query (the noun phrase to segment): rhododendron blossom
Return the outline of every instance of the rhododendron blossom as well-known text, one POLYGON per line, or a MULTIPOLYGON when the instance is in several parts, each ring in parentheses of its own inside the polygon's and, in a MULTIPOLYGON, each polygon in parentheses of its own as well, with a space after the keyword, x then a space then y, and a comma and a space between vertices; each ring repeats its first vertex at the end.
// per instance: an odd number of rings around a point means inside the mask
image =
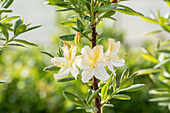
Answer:
POLYGON ((75 57, 77 51, 75 46, 72 45, 69 51, 67 46, 65 46, 63 47, 63 51, 64 57, 55 57, 51 59, 51 62, 55 64, 53 65, 57 65, 56 66, 61 68, 57 74, 55 73, 54 75, 55 79, 59 79, 66 76, 71 72, 72 76, 73 75, 76 79, 79 72, 77 66, 76 68, 75 59, 76 55, 75 57))
POLYGON ((125 61, 125 60, 118 55, 117 54, 120 48, 120 42, 118 41, 117 43, 112 39, 111 38, 107 40, 109 40, 109 45, 108 49, 105 53, 104 55, 106 59, 106 60, 108 63, 108 67, 110 71, 111 71, 116 75, 114 71, 114 70, 113 66, 120 67, 124 65, 125 61))
POLYGON ((78 59, 76 61, 77 66, 81 68, 82 69, 83 69, 82 75, 80 76, 82 76, 82 80, 83 82, 87 82, 91 79, 93 75, 97 78, 103 81, 107 80, 109 78, 109 74, 107 73, 105 68, 104 68, 107 64, 107 63, 104 58, 103 51, 103 47, 102 45, 98 45, 96 46, 92 49, 88 46, 84 46, 86 47, 82 48, 81 53, 82 56, 78 59))

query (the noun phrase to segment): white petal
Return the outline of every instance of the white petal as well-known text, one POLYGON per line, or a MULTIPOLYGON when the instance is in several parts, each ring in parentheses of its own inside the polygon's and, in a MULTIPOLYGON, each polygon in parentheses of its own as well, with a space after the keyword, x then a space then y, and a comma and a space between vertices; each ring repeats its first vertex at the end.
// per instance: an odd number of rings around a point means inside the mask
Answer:
POLYGON ((89 64, 87 62, 83 62, 82 57, 80 56, 76 56, 75 62, 76 64, 79 68, 87 70, 89 68, 89 64))
POLYGON ((71 48, 69 52, 72 54, 69 54, 69 58, 70 56, 72 61, 73 60, 75 59, 75 56, 77 52, 77 47, 72 45, 71 44, 71 48))
POLYGON ((68 48, 69 47, 65 46, 63 48, 63 53, 65 58, 68 59, 69 59, 69 53, 68 48))
POLYGON ((116 74, 114 70, 113 65, 110 63, 108 66, 109 70, 112 71, 112 72, 115 76, 116 74))
POLYGON ((57 74, 55 72, 54 77, 55 79, 59 79, 68 75, 70 71, 70 66, 66 66, 68 67, 62 67, 57 74))
POLYGON ((53 57, 55 58, 51 58, 51 62, 58 67, 65 67, 69 65, 70 64, 70 60, 69 62, 66 58, 60 57, 53 57))
POLYGON ((87 82, 92 78, 93 74, 91 69, 90 68, 87 70, 83 70, 82 75, 82 82, 85 82, 83 83, 87 82))
POLYGON ((120 42, 118 40, 117 44, 114 40, 114 39, 109 38, 108 41, 109 39, 109 45, 108 49, 105 54, 108 56, 111 55, 116 55, 118 52, 120 48, 120 42))
POLYGON ((124 65, 125 64, 125 60, 123 58, 121 59, 112 59, 111 61, 112 65, 117 66, 115 67, 120 67, 124 65))
POLYGON ((76 80, 77 78, 78 73, 79 74, 78 68, 77 68, 75 63, 73 63, 71 69, 71 73, 75 78, 76 80))
POLYGON ((107 80, 110 76, 109 75, 106 71, 107 70, 103 67, 104 68, 95 68, 93 71, 94 76, 99 79, 103 81, 107 80))
POLYGON ((94 54, 91 54, 93 61, 96 61, 102 57, 103 57, 103 46, 102 45, 98 45, 96 46, 92 49, 92 53, 94 54))
POLYGON ((91 60, 92 62, 92 58, 91 55, 92 53, 93 55, 92 50, 89 46, 84 46, 81 51, 82 56, 83 60, 89 62, 91 60))

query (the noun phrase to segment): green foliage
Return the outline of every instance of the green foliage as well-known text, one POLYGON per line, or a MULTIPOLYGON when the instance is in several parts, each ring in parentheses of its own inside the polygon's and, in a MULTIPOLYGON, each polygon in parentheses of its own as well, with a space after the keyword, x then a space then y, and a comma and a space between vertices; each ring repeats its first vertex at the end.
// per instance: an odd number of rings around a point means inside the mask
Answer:
POLYGON ((23 45, 38 46, 35 44, 22 39, 16 39, 17 36, 21 34, 29 31, 40 27, 41 26, 37 26, 29 27, 30 24, 25 24, 24 25, 23 20, 20 19, 20 16, 10 16, 10 17, 4 13, 10 13, 13 11, 11 10, 6 9, 12 4, 14 0, 4 0, 4 1, 0 3, 0 8, 1 6, 0 13, 0 30, 3 35, 3 37, 1 41, 3 44, 1 46, 0 50, 1 50, 6 47, 9 46, 19 46, 26 47, 23 45), (12 36, 8 35, 12 33, 13 34, 12 36))

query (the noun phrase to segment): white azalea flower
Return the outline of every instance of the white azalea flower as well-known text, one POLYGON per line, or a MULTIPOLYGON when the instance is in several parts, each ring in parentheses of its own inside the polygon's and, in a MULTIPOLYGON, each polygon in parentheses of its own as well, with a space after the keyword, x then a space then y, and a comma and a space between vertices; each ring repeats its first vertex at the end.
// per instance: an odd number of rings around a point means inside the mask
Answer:
POLYGON ((55 72, 54 77, 55 79, 59 79, 66 76, 71 72, 72 76, 73 75, 76 79, 79 72, 77 66, 76 68, 75 60, 76 56, 75 56, 77 51, 75 46, 72 45, 69 51, 67 46, 64 46, 63 49, 64 57, 55 57, 51 59, 51 62, 58 67, 62 67, 61 68, 57 74, 55 72))
POLYGON ((120 42, 118 41, 117 43, 112 39, 111 38, 107 40, 109 40, 109 45, 108 49, 105 53, 105 57, 108 62, 108 67, 110 71, 111 71, 116 75, 114 71, 114 70, 113 66, 120 67, 124 65, 125 61, 125 60, 118 55, 117 54, 120 48, 120 42))
POLYGON ((81 54, 83 56, 79 57, 80 58, 76 60, 76 62, 77 66, 81 68, 82 69, 83 69, 82 75, 80 76, 82 76, 82 80, 83 82, 87 82, 91 79, 93 75, 97 78, 104 81, 108 79, 109 78, 109 74, 106 72, 105 68, 104 68, 107 64, 104 59, 103 52, 103 46, 99 45, 95 46, 92 50, 89 46, 85 46, 83 49, 82 47, 81 54))

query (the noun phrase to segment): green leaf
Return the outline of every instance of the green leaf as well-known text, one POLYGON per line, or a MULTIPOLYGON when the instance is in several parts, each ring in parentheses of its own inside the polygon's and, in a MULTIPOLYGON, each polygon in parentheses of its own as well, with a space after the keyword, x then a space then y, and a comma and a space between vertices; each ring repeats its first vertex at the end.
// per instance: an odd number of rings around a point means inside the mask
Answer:
POLYGON ((161 66, 166 64, 166 63, 170 62, 170 59, 167 59, 159 63, 155 66, 154 65, 154 69, 155 69, 161 66))
POLYGON ((107 17, 106 19, 108 19, 112 20, 117 21, 115 18, 111 17, 107 17))
POLYGON ((100 6, 96 8, 95 9, 95 10, 102 11, 110 11, 116 8, 118 6, 115 4, 112 5, 100 6))
POLYGON ((129 74, 129 68, 126 68, 123 72, 120 79, 120 82, 126 78, 128 78, 129 74))
POLYGON ((36 29, 42 26, 40 25, 36 26, 35 26, 27 28, 26 31, 30 31, 34 29, 36 29))
POLYGON ((116 99, 125 100, 130 100, 132 98, 130 96, 123 94, 115 94, 117 95, 113 95, 112 98, 116 99))
POLYGON ((141 19, 148 22, 156 24, 157 24, 159 23, 155 20, 148 17, 140 16, 141 19))
POLYGON ((85 35, 86 35, 93 32, 91 29, 90 30, 86 30, 82 33, 85 35))
POLYGON ((113 92, 117 91, 116 90, 116 76, 114 74, 113 76, 112 82, 113 86, 113 92))
POLYGON ((3 38, 0 38, 0 40, 6 41, 5 40, 7 39, 3 38))
POLYGON ((122 9, 114 9, 114 10, 119 12, 122 13, 129 15, 136 16, 144 16, 140 13, 132 10, 122 9))
POLYGON ((142 53, 142 57, 146 60, 154 63, 159 63, 159 61, 154 57, 146 53, 142 53))
POLYGON ((72 35, 64 35, 59 37, 61 40, 66 41, 74 41, 75 34, 70 34, 72 35))
POLYGON ((55 57, 51 54, 47 52, 41 51, 41 53, 45 54, 51 57, 52 58, 53 58, 55 57))
POLYGON ((0 80, 0 84, 6 83, 6 81, 2 80, 0 80))
POLYGON ((80 32, 78 29, 72 26, 70 27, 77 32, 80 32))
POLYGON ((65 21, 60 23, 63 25, 66 26, 75 26, 76 24, 76 22, 74 21, 65 21))
POLYGON ((163 82, 159 79, 153 75, 151 74, 150 73, 150 77, 153 81, 155 83, 159 86, 163 88, 165 88, 169 90, 170 90, 170 85, 167 84, 163 82))
POLYGON ((72 93, 65 91, 64 90, 63 94, 66 99, 71 102, 77 105, 81 106, 85 106, 86 105, 81 98, 77 96, 72 93))
POLYGON ((111 16, 115 14, 115 11, 109 11, 105 13, 102 17, 102 18, 106 18, 111 16))
POLYGON ((98 109, 94 107, 76 107, 76 109, 86 109, 86 112, 93 112, 91 113, 98 111, 98 109))
POLYGON ((133 78, 127 78, 125 79, 120 83, 119 88, 120 89, 126 88, 131 86, 133 83, 133 78))
POLYGON ((90 113, 95 112, 99 110, 95 107, 86 107, 86 112, 92 112, 90 113))
POLYGON ((159 49, 156 51, 160 52, 165 53, 170 53, 170 50, 168 49, 159 49))
POLYGON ((11 16, 13 17, 9 17, 1 21, 1 23, 8 23, 20 17, 21 16, 11 16))
POLYGON ((76 15, 72 15, 67 19, 70 21, 78 21, 76 20, 80 18, 76 15))
POLYGON ((9 34, 6 26, 4 25, 6 24, 0 24, 0 28, 2 32, 6 39, 7 40, 9 40, 9 34))
POLYGON ((107 83, 102 87, 101 94, 101 99, 104 100, 105 100, 107 96, 107 92, 109 87, 109 84, 107 83))
POLYGON ((22 20, 20 19, 19 19, 15 22, 14 29, 14 36, 16 33, 16 31, 18 27, 22 24, 22 20))
POLYGON ((0 14, 5 13, 3 12, 7 13, 11 13, 12 11, 13 10, 1 9, 0 10, 0 14))
POLYGON ((66 9, 56 10, 57 12, 70 11, 75 10, 75 8, 68 8, 66 9))
POLYGON ((114 107, 114 105, 112 104, 105 104, 102 106, 107 107, 114 107))
POLYGON ((15 46, 26 47, 24 45, 15 43, 10 43, 12 44, 6 44, 9 46, 15 46))
POLYGON ((18 39, 14 39, 12 40, 23 44, 24 44, 32 46, 38 46, 36 44, 29 42, 25 40, 18 39))
POLYGON ((155 98, 149 99, 150 102, 166 102, 164 101, 169 102, 170 101, 170 97, 159 97, 155 98))
POLYGON ((160 44, 163 46, 168 45, 166 44, 170 44, 170 40, 168 40, 160 44))
POLYGON ((67 78, 63 78, 56 81, 59 82, 66 82, 71 81, 76 79, 73 77, 65 77, 67 78))
POLYGON ((99 88, 98 90, 94 91, 91 95, 87 101, 89 105, 90 104, 92 100, 96 97, 97 97, 98 94, 100 90, 99 88))
POLYGON ((49 72, 54 71, 59 71, 61 69, 59 67, 55 66, 48 66, 44 68, 43 71, 49 72))
POLYGON ((131 92, 136 91, 141 89, 146 85, 144 84, 135 84, 131 86, 130 87, 119 90, 119 92, 131 92))
POLYGON ((145 36, 147 36, 158 33, 162 32, 162 30, 155 30, 157 31, 153 31, 145 34, 145 36))
POLYGON ((90 97, 92 94, 92 90, 90 88, 88 91, 88 94, 86 98, 87 102, 88 102, 90 97))
POLYGON ((7 8, 12 4, 14 0, 4 0, 4 1, 1 6, 3 8, 7 8))
POLYGON ((26 31, 27 26, 23 24, 23 25, 18 26, 18 29, 17 27, 15 35, 18 35, 26 31))
POLYGON ((156 69, 151 68, 147 69, 143 69, 136 72, 138 72, 137 75, 144 75, 154 73, 160 72, 160 69, 156 69))
POLYGON ((108 92, 109 86, 113 76, 115 75, 112 74, 109 79, 107 83, 102 87, 101 94, 101 99, 104 100, 106 99, 108 95, 107 96, 108 92))
POLYGON ((77 28, 80 29, 78 30, 82 32, 84 28, 83 24, 78 18, 76 24, 77 24, 77 28))

